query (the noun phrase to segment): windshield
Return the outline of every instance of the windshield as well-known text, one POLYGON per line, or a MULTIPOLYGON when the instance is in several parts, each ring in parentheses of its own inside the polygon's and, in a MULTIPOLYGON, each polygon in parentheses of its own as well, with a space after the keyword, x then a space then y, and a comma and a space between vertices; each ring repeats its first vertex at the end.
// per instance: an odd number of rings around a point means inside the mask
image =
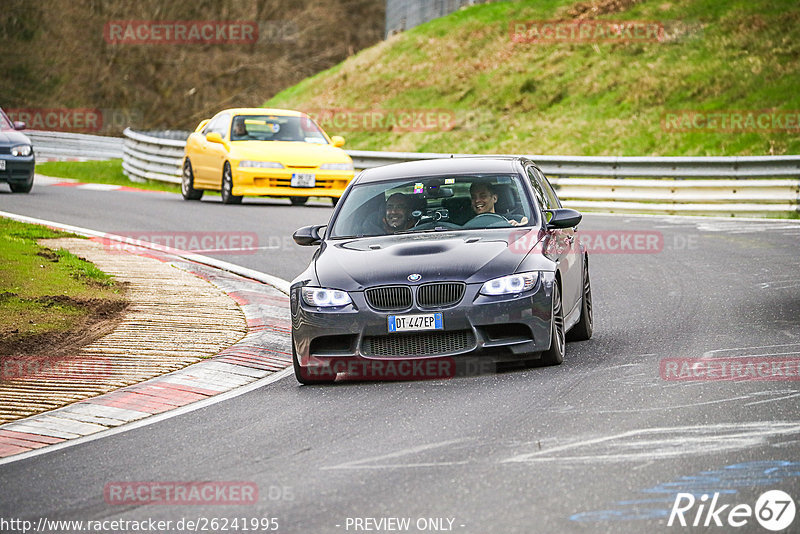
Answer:
POLYGON ((319 126, 314 121, 307 117, 272 115, 239 115, 234 117, 231 128, 231 141, 241 141, 246 140, 304 142, 320 144, 329 144, 319 126))
POLYGON ((10 121, 2 110, 0 110, 0 131, 14 130, 13 124, 10 121))
POLYGON ((331 238, 385 235, 399 233, 509 227, 530 225, 534 217, 518 176, 514 174, 471 174, 465 175, 406 178, 394 181, 355 185, 346 197, 331 230, 331 238))

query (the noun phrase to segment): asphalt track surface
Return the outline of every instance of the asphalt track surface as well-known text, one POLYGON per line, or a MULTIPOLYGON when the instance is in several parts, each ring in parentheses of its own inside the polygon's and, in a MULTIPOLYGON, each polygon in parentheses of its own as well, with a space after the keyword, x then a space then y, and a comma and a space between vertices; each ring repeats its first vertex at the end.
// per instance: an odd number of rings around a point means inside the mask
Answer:
MULTIPOLYGON (((447 380, 396 382, 346 382, 324 387, 300 387, 292 376, 234 398, 150 425, 0 466, 0 519, 50 520, 169 520, 174 533, 179 520, 277 518, 278 532, 431 532, 438 525, 453 532, 768 532, 752 516, 738 529, 727 524, 729 510, 738 503, 754 507, 761 493, 780 489, 800 501, 800 381, 786 377, 775 380, 667 380, 659 374, 673 358, 761 361, 800 358, 800 224, 789 221, 757 222, 693 218, 606 216, 588 214, 580 229, 609 247, 629 231, 657 237, 660 245, 633 253, 593 253, 590 262, 595 308, 595 335, 590 341, 568 344, 564 365, 549 368, 509 369, 447 380), (109 483, 236 481, 257 485, 260 494, 255 505, 203 504, 196 505, 110 504, 103 495, 109 483), (704 528, 705 512, 696 528, 666 525, 677 493, 695 493, 698 502, 684 514, 690 526, 705 495, 729 506, 718 516, 725 526, 704 528)), ((248 200, 241 206, 223 206, 217 197, 190 204, 171 194, 92 190, 39 185, 28 195, 12 195, 0 189, 0 210, 108 232, 255 232, 262 248, 251 254, 208 254, 288 279, 303 269, 314 250, 295 246, 286 238, 299 226, 328 221, 330 205, 292 207, 284 200, 248 200)), ((800 516, 784 532, 800 532, 800 516)))

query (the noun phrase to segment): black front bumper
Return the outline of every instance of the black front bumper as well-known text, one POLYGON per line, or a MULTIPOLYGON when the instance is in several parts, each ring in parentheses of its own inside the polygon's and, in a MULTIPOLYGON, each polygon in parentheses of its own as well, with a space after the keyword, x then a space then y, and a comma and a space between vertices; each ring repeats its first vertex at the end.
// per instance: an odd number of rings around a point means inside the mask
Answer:
POLYGON ((26 157, 16 157, 9 154, 1 154, 0 159, 5 160, 5 169, 0 171, 0 182, 15 184, 24 184, 29 183, 34 179, 35 159, 33 154, 26 157))
POLYGON ((542 272, 536 285, 532 290, 518 296, 487 297, 479 293, 482 284, 469 284, 460 303, 451 307, 439 309, 424 309, 414 306, 400 312, 380 312, 369 307, 363 292, 350 292, 353 304, 334 311, 311 307, 301 302, 299 283, 291 288, 293 342, 299 365, 310 370, 316 369, 324 375, 332 369, 336 372, 378 373, 391 367, 392 361, 397 372, 403 368, 413 375, 433 369, 438 373, 445 372, 469 359, 496 362, 532 359, 551 346, 552 291, 554 273, 542 272), (388 333, 388 315, 442 313, 444 329, 409 333, 388 333), (437 360, 445 364, 407 363, 423 360, 437 360))

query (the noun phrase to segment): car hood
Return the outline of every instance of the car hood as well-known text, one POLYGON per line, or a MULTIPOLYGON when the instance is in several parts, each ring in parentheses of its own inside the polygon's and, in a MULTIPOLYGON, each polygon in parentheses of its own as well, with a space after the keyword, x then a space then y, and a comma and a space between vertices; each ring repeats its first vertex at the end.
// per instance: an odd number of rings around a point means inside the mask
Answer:
POLYGON ((468 283, 478 283, 514 272, 530 250, 541 238, 537 228, 507 229, 395 235, 339 241, 331 240, 325 242, 316 258, 315 264, 317 277, 321 286, 350 290, 362 290, 368 287, 387 284, 409 284, 408 275, 421 274, 420 283, 448 280, 464 281, 468 283))
POLYGON ((318 166, 324 163, 348 163, 352 161, 345 151, 331 145, 324 145, 312 143, 280 141, 236 141, 231 144, 234 159, 245 160, 277 161, 287 166, 318 166))
POLYGON ((5 130, 0 132, 0 145, 7 146, 14 146, 22 144, 26 144, 30 145, 31 143, 30 139, 25 135, 17 131, 13 130, 5 130))

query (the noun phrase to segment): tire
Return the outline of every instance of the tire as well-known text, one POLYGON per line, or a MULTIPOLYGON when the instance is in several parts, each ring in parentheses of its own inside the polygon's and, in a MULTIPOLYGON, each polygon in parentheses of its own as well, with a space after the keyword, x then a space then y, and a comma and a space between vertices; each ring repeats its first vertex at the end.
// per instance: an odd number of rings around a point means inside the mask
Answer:
POLYGON ((234 196, 232 193, 232 174, 230 164, 226 161, 223 170, 221 189, 222 204, 240 204, 242 201, 242 196, 234 196))
POLYGON ((336 206, 339 200, 339 198, 335 197, 331 197, 331 200, 332 206, 336 206))
POLYGON ((181 192, 184 200, 190 201, 199 200, 202 198, 204 191, 193 188, 193 170, 190 161, 187 159, 184 164, 183 169, 181 183, 181 192))
POLYGON ((291 341, 292 349, 292 357, 294 373, 298 382, 303 385, 326 384, 330 384, 334 382, 336 378, 329 378, 311 377, 307 369, 300 365, 298 359, 296 352, 293 337, 291 341))
POLYGON ((550 348, 542 353, 540 361, 540 365, 545 366, 558 365, 563 362, 565 347, 565 340, 563 309, 560 292, 557 282, 554 282, 553 289, 553 312, 551 322, 551 344, 550 348))
POLYGON ((17 184, 9 183, 10 188, 13 193, 29 193, 33 186, 33 180, 31 177, 31 180, 27 182, 17 184))
POLYGON ((580 318, 578 322, 567 334, 567 340, 572 341, 585 341, 591 338, 593 331, 593 317, 591 287, 588 266, 588 256, 584 258, 583 281, 583 291, 580 318))
POLYGON ((291 196, 290 199, 292 205, 304 205, 308 202, 308 197, 291 196))

